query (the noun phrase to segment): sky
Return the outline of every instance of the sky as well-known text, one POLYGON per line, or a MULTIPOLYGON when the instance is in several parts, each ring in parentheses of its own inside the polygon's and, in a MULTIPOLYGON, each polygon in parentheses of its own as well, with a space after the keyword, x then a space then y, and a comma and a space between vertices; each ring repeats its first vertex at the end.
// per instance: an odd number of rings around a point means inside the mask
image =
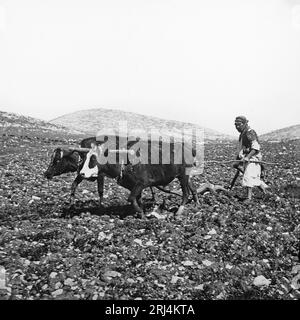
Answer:
POLYGON ((245 115, 249 120, 249 124, 260 134, 300 123, 300 0, 101 0, 0 0, 0 110, 49 120, 71 112, 99 107, 117 109, 169 119, 195 123, 224 133, 237 135, 234 125, 234 118, 238 115, 245 115))

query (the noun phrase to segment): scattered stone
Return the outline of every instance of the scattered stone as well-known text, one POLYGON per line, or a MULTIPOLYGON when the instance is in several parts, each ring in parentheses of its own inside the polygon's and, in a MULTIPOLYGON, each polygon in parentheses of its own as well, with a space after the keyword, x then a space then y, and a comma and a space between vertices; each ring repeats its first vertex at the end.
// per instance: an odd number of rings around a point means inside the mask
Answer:
POLYGON ((0 290, 2 290, 7 288, 6 285, 6 271, 4 267, 2 266, 0 266, 0 290))
POLYGON ((300 274, 297 275, 292 279, 291 286, 293 289, 298 290, 300 289, 300 274))
POLYGON ((53 290, 52 295, 54 297, 56 297, 63 294, 63 289, 59 289, 54 291, 53 290))
POLYGON ((208 234, 209 235, 216 235, 217 233, 215 229, 213 229, 209 231, 208 234))
POLYGON ((110 278, 119 277, 123 276, 120 274, 122 273, 117 272, 112 270, 113 271, 106 271, 104 274, 105 277, 112 277, 110 278))
POLYGON ((58 289, 62 287, 62 283, 61 282, 57 282, 55 285, 55 289, 58 289))
POLYGON ((158 213, 154 211, 150 212, 148 215, 147 213, 147 217, 153 217, 157 219, 162 220, 166 218, 166 216, 158 213))
POLYGON ((103 241, 106 237, 105 233, 101 231, 98 236, 98 240, 101 241, 103 241))
POLYGON ((176 276, 172 276, 171 281, 172 284, 176 284, 179 280, 183 281, 184 279, 184 278, 176 276))
POLYGON ((31 263, 28 259, 24 259, 23 261, 23 265, 26 267, 28 267, 31 263))
POLYGON ((193 266, 194 265, 193 261, 185 260, 187 261, 184 261, 181 263, 185 266, 193 266))
POLYGON ((57 276, 57 272, 51 272, 49 276, 49 277, 53 279, 57 276))
POLYGON ((153 241, 151 240, 148 241, 144 244, 147 246, 152 246, 153 245, 153 241))
POLYGON ((111 234, 106 235, 106 239, 108 240, 112 240, 111 239, 113 235, 113 233, 109 233, 111 234))
POLYGON ((197 286, 193 288, 196 290, 202 290, 200 291, 204 290, 204 284, 199 284, 201 285, 197 285, 197 286))
POLYGON ((253 283, 254 285, 259 287, 264 286, 269 286, 271 282, 271 281, 267 279, 262 275, 259 276, 258 276, 254 279, 253 283))
POLYGON ((135 280, 131 278, 129 278, 128 277, 127 282, 132 284, 135 283, 135 280))
POLYGON ((141 246, 143 246, 142 241, 143 240, 138 239, 134 239, 134 242, 141 246))
POLYGON ((68 278, 64 281, 64 285, 71 286, 72 288, 75 284, 74 280, 70 278, 68 278))
POLYGON ((203 260, 202 263, 206 266, 208 267, 212 265, 214 263, 208 260, 203 260))
POLYGON ((293 266, 291 273, 294 274, 300 273, 300 265, 297 265, 293 266))

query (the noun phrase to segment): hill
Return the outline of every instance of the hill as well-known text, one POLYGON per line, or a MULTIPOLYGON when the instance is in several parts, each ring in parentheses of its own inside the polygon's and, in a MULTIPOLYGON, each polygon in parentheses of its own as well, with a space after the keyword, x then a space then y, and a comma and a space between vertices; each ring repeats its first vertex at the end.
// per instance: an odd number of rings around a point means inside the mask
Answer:
POLYGON ((277 130, 264 134, 260 136, 260 139, 264 141, 274 141, 293 140, 300 139, 300 124, 296 125, 287 127, 277 130))
POLYGON ((90 135, 94 135, 103 128, 108 129, 113 129, 118 128, 120 121, 127 121, 127 127, 131 133, 137 134, 142 131, 150 132, 150 130, 169 131, 174 135, 180 134, 183 129, 189 129, 193 128, 198 130, 202 130, 204 129, 205 141, 210 140, 216 141, 225 140, 232 140, 236 138, 211 129, 202 127, 195 124, 182 122, 173 120, 167 120, 155 117, 143 115, 135 113, 102 108, 98 108, 96 109, 84 110, 64 115, 50 121, 50 123, 63 126, 82 131, 90 135))
POLYGON ((78 130, 74 130, 69 128, 54 124, 49 123, 42 120, 36 119, 31 117, 27 117, 22 115, 0 111, 0 134, 3 135, 29 136, 44 137, 53 139, 70 138, 74 138, 78 137, 83 136, 83 133, 78 130))

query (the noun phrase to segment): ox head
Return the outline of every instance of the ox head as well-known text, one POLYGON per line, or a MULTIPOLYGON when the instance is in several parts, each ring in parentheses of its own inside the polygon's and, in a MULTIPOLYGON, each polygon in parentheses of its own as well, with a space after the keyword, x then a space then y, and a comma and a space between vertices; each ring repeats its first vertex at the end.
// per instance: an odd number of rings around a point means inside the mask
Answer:
POLYGON ((44 175, 47 179, 51 179, 55 176, 62 175, 60 174, 71 172, 75 172, 79 167, 82 163, 84 156, 90 149, 82 148, 64 149, 59 147, 55 149, 52 155, 50 163, 47 169, 44 173, 44 175))

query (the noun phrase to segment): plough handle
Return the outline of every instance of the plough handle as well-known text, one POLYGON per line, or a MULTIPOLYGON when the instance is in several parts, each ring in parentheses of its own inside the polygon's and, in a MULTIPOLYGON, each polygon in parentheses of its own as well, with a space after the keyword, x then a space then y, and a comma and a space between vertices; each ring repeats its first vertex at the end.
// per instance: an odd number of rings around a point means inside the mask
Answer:
MULTIPOLYGON (((217 163, 224 164, 234 162, 244 162, 244 160, 231 160, 223 161, 212 160, 208 161, 204 161, 207 163, 217 163)), ((254 163, 270 165, 279 165, 278 163, 274 163, 262 161, 251 160, 247 162, 252 163, 254 163)))

